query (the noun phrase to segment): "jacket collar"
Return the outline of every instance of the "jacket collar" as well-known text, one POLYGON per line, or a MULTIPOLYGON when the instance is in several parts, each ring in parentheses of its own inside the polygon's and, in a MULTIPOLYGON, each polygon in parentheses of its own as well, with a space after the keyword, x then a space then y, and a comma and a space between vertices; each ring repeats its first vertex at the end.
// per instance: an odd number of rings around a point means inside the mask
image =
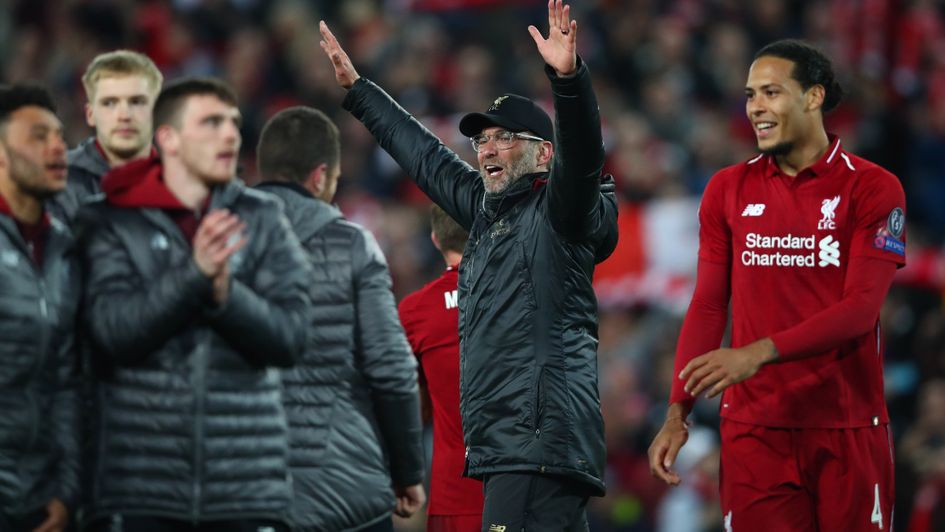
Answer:
POLYGON ((285 213, 298 237, 303 242, 307 241, 328 224, 343 217, 340 209, 317 198, 302 186, 295 183, 276 181, 266 181, 254 187, 279 197, 285 205, 285 213))
MULTIPOLYGON (((147 158, 135 160, 111 170, 103 177, 102 187, 107 203, 120 207, 189 210, 169 189, 163 179, 163 167, 158 156, 152 156, 147 158)), ((212 187, 210 194, 210 209, 225 208, 232 204, 241 193, 244 186, 238 178, 233 178, 230 182, 212 187)))
POLYGON ((547 182, 548 172, 540 172, 525 175, 511 184, 507 189, 499 193, 485 193, 483 199, 483 203, 482 207, 484 212, 490 219, 494 219, 500 215, 506 212, 513 206, 539 188, 547 182))
POLYGON ((133 161, 109 171, 102 179, 102 188, 108 203, 119 207, 173 209, 187 209, 175 195, 167 187, 163 179, 163 168, 159 158, 149 156, 149 158, 133 161))
POLYGON ((99 147, 94 135, 83 141, 76 147, 67 153, 67 159, 69 167, 73 168, 77 168, 96 176, 100 177, 109 172, 110 168, 108 163, 99 147))

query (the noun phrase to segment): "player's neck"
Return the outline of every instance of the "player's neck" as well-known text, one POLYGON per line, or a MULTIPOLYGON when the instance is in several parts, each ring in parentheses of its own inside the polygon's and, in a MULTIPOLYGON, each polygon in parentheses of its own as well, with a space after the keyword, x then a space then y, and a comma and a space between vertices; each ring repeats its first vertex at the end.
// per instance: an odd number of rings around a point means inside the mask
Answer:
POLYGON ((151 154, 151 145, 149 144, 130 157, 123 157, 103 147, 102 150, 105 155, 108 164, 110 168, 116 168, 134 160, 146 157, 151 154))
POLYGON ((458 267, 462 257, 461 253, 453 251, 448 251, 442 254, 448 268, 454 268, 458 267))
POLYGON ((790 176, 795 176, 803 170, 816 164, 819 159, 823 157, 829 147, 829 139, 825 130, 821 126, 811 135, 805 137, 797 143, 789 153, 775 157, 778 165, 782 172, 790 176))
POLYGON ((185 206, 190 209, 196 211, 203 205, 210 192, 209 185, 193 174, 178 161, 170 158, 163 158, 162 162, 164 169, 164 180, 167 187, 181 202, 185 206))

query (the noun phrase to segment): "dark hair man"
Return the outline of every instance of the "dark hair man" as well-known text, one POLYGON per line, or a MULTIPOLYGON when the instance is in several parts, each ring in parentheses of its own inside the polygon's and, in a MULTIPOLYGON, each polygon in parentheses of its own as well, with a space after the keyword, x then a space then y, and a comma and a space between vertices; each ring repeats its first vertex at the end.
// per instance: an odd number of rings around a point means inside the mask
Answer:
POLYGON ((234 177, 240 145, 240 114, 231 88, 216 79, 186 79, 167 85, 155 103, 153 120, 160 157, 135 161, 109 172, 103 180, 104 200, 89 204, 78 213, 88 280, 84 311, 99 367, 96 448, 89 516, 95 531, 288 531, 286 516, 291 493, 288 465, 288 429, 281 401, 279 367, 289 367, 303 352, 310 315, 310 271, 302 250, 278 204, 271 196, 246 188, 234 177))
POLYGON ((78 434, 73 331, 80 290, 78 270, 74 261, 72 236, 66 227, 43 212, 47 200, 66 185, 66 147, 53 101, 46 89, 29 85, 0 85, 0 409, 4 413, 0 430, 0 530, 56 532, 64 531, 78 494, 78 434))
POLYGON ((101 193, 101 177, 111 169, 138 158, 146 157, 152 153, 152 109, 164 78, 151 59, 140 53, 128 50, 116 50, 97 55, 89 64, 82 78, 87 100, 85 107, 87 124, 95 129, 94 134, 66 154, 69 168, 67 187, 50 202, 52 214, 67 223, 71 224, 80 206, 90 198, 101 193))
POLYGON ((698 394, 722 395, 721 500, 725 530, 890 530, 893 510, 893 465, 888 413, 884 403, 879 311, 897 268, 905 265, 905 197, 897 177, 882 168, 843 149, 839 138, 825 131, 822 115, 837 105, 841 96, 829 58, 803 41, 787 40, 772 43, 757 52, 746 82, 746 113, 755 130, 760 156, 718 172, 711 180, 701 201, 698 281, 677 346, 676 371, 667 418, 649 451, 652 474, 674 485, 680 480, 670 468, 687 437, 686 418, 698 394), (719 349, 731 303, 733 347, 719 349))
POLYGON ((340 175, 340 144, 338 128, 323 112, 308 107, 295 107, 278 112, 264 127, 256 150, 262 188, 282 198, 290 221, 306 251, 314 272, 308 282, 314 305, 308 347, 296 367, 284 374, 284 401, 290 426, 294 499, 292 517, 296 529, 314 532, 329 530, 392 531, 391 510, 408 517, 424 504, 422 430, 418 405, 416 365, 397 317, 390 276, 384 256, 370 232, 344 219, 339 209, 331 205, 340 175))
POLYGON ((468 233, 435 204, 431 209, 431 240, 443 257, 447 267, 441 276, 403 299, 399 306, 400 317, 409 341, 422 369, 424 402, 429 404, 433 422, 433 447, 427 527, 427 532, 441 532, 478 530, 482 522, 483 495, 481 482, 463 477, 465 450, 459 404, 459 391, 458 270, 468 233))
POLYGON ((603 494, 604 442, 597 384, 597 301, 591 284, 594 267, 611 253, 617 240, 616 209, 612 182, 600 179, 604 158, 598 110, 587 67, 576 56, 577 22, 570 19, 570 7, 553 0, 548 3, 549 36, 546 40, 533 25, 528 29, 544 62, 552 86, 558 126, 556 133, 549 116, 530 100, 510 94, 497 98, 485 113, 470 113, 460 121, 460 131, 470 137, 478 157, 479 171, 464 162, 372 82, 360 77, 325 23, 321 24, 322 47, 333 63, 338 84, 349 90, 342 105, 356 116, 433 201, 470 232, 459 278, 460 402, 467 453, 465 474, 484 481, 483 529, 585 530, 588 496, 603 494))

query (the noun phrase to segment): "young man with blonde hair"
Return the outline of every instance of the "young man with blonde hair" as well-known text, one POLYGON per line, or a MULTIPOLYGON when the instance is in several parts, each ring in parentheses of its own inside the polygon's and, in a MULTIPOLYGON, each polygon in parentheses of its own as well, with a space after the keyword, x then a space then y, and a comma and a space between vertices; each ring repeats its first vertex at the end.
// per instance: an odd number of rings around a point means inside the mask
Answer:
POLYGON ((162 74, 148 56, 129 50, 116 50, 95 56, 81 79, 88 99, 85 107, 87 124, 95 129, 95 133, 68 153, 68 183, 66 189, 55 197, 51 206, 52 214, 70 224, 81 205, 88 197, 101 193, 100 181, 103 175, 112 168, 122 165, 132 160, 148 156, 152 151, 152 109, 163 82, 162 74))

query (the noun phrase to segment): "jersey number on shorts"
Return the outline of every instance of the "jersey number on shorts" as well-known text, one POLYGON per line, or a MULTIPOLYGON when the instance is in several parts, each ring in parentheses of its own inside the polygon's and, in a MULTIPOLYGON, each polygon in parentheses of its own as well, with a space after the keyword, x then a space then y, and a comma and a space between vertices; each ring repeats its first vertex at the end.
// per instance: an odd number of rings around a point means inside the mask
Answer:
POLYGON ((874 485, 874 504, 871 516, 871 523, 876 523, 879 529, 883 529, 883 520, 880 501, 879 494, 879 488, 878 483, 874 485))

